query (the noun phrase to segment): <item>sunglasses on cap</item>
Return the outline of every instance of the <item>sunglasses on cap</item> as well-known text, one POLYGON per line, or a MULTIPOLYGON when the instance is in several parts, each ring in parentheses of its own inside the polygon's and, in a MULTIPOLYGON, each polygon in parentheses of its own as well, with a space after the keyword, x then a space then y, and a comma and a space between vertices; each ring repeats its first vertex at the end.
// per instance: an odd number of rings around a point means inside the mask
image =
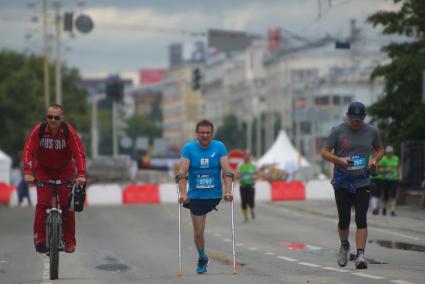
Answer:
POLYGON ((48 120, 54 120, 59 121, 61 118, 61 116, 58 116, 48 115, 46 116, 48 120))

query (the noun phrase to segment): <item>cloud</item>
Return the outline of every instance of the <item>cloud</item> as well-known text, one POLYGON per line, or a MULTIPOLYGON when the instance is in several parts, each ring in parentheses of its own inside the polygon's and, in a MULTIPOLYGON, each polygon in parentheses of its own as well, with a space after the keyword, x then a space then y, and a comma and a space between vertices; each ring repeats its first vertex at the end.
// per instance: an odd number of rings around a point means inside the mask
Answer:
MULTIPOLYGON (((357 24, 373 38, 379 32, 364 22, 367 17, 378 10, 393 10, 400 6, 384 0, 333 0, 330 9, 327 0, 322 0, 321 10, 317 0, 216 0, 212 1, 184 0, 175 1, 159 0, 154 1, 128 0, 115 1, 111 0, 89 0, 81 11, 92 17, 95 25, 93 31, 85 36, 77 33, 75 39, 65 40, 71 47, 71 51, 63 54, 70 65, 80 68, 82 73, 111 72, 130 70, 137 70, 144 67, 166 67, 168 58, 168 45, 174 42, 189 42, 197 40, 206 41, 205 31, 209 28, 240 30, 265 36, 269 27, 279 26, 310 39, 316 39, 327 34, 348 36, 349 30, 349 22, 351 18, 357 19, 357 24), (203 36, 190 34, 190 32, 204 33, 203 36)), ((0 4, 0 19, 7 18, 0 23, 1 48, 7 47, 22 51, 27 44, 24 37, 31 13, 25 5, 19 1, 3 0, 0 4), (8 22, 11 16, 13 21, 8 22)), ((63 1, 65 10, 80 11, 73 1, 63 1)), ((35 36, 34 41, 40 41, 38 45, 42 45, 41 36, 35 36)), ((42 8, 38 4, 37 11, 42 8)), ((37 42, 31 45, 37 46, 37 42)))

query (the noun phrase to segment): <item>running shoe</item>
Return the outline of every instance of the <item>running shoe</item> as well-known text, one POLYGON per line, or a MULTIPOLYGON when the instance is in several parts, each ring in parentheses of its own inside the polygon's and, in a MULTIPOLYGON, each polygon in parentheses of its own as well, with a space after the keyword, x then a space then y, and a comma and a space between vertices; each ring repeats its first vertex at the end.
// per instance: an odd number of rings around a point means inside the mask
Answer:
POLYGON ((255 214, 254 210, 251 210, 251 218, 254 219, 255 219, 255 214))
POLYGON ((345 267, 347 265, 349 252, 350 250, 350 246, 345 247, 341 245, 338 255, 337 260, 339 266, 341 267, 345 267))
POLYGON ((197 272, 198 274, 202 274, 207 272, 207 268, 209 260, 208 257, 204 257, 206 258, 200 258, 198 259, 197 272))
POLYGON ((367 269, 368 264, 367 263, 364 257, 364 254, 362 253, 360 254, 358 254, 355 261, 355 265, 357 269, 367 269))
POLYGON ((384 208, 382 210, 382 215, 385 216, 387 215, 387 210, 388 209, 384 208))
POLYGON ((36 251, 40 253, 47 253, 48 251, 46 244, 47 243, 39 243, 35 245, 36 251))
POLYGON ((391 211, 391 216, 393 217, 397 216, 396 212, 395 211, 391 211))

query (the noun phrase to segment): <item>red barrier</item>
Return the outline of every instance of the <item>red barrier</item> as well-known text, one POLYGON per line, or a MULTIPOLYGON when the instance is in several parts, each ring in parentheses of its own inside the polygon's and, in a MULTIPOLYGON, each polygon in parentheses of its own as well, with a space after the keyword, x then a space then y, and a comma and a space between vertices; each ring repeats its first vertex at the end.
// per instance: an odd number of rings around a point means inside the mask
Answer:
POLYGON ((297 200, 305 200, 305 188, 303 183, 298 181, 288 182, 284 182, 278 181, 280 182, 273 182, 271 187, 271 191, 272 201, 297 200))
POLYGON ((0 204, 9 205, 11 195, 15 188, 15 186, 12 186, 7 184, 3 182, 0 182, 0 204))
POLYGON ((155 184, 146 184, 142 185, 129 185, 124 189, 123 194, 123 204, 156 204, 160 203, 160 200, 158 186, 155 184))

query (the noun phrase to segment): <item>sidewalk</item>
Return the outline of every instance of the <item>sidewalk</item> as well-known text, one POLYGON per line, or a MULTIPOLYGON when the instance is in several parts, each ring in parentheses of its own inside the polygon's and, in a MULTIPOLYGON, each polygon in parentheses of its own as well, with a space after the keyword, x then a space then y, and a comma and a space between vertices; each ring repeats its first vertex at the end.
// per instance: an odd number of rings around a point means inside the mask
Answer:
MULTIPOLYGON (((387 216, 377 215, 373 215, 369 209, 368 213, 368 225, 379 228, 394 228, 402 230, 421 234, 425 234, 425 210, 414 206, 401 205, 396 208, 397 217, 393 217, 388 214, 387 216)), ((337 210, 334 200, 306 200, 304 201, 293 201, 274 203, 273 204, 294 210, 324 217, 337 219, 337 210)), ((355 220, 352 217, 352 222, 355 220)))

